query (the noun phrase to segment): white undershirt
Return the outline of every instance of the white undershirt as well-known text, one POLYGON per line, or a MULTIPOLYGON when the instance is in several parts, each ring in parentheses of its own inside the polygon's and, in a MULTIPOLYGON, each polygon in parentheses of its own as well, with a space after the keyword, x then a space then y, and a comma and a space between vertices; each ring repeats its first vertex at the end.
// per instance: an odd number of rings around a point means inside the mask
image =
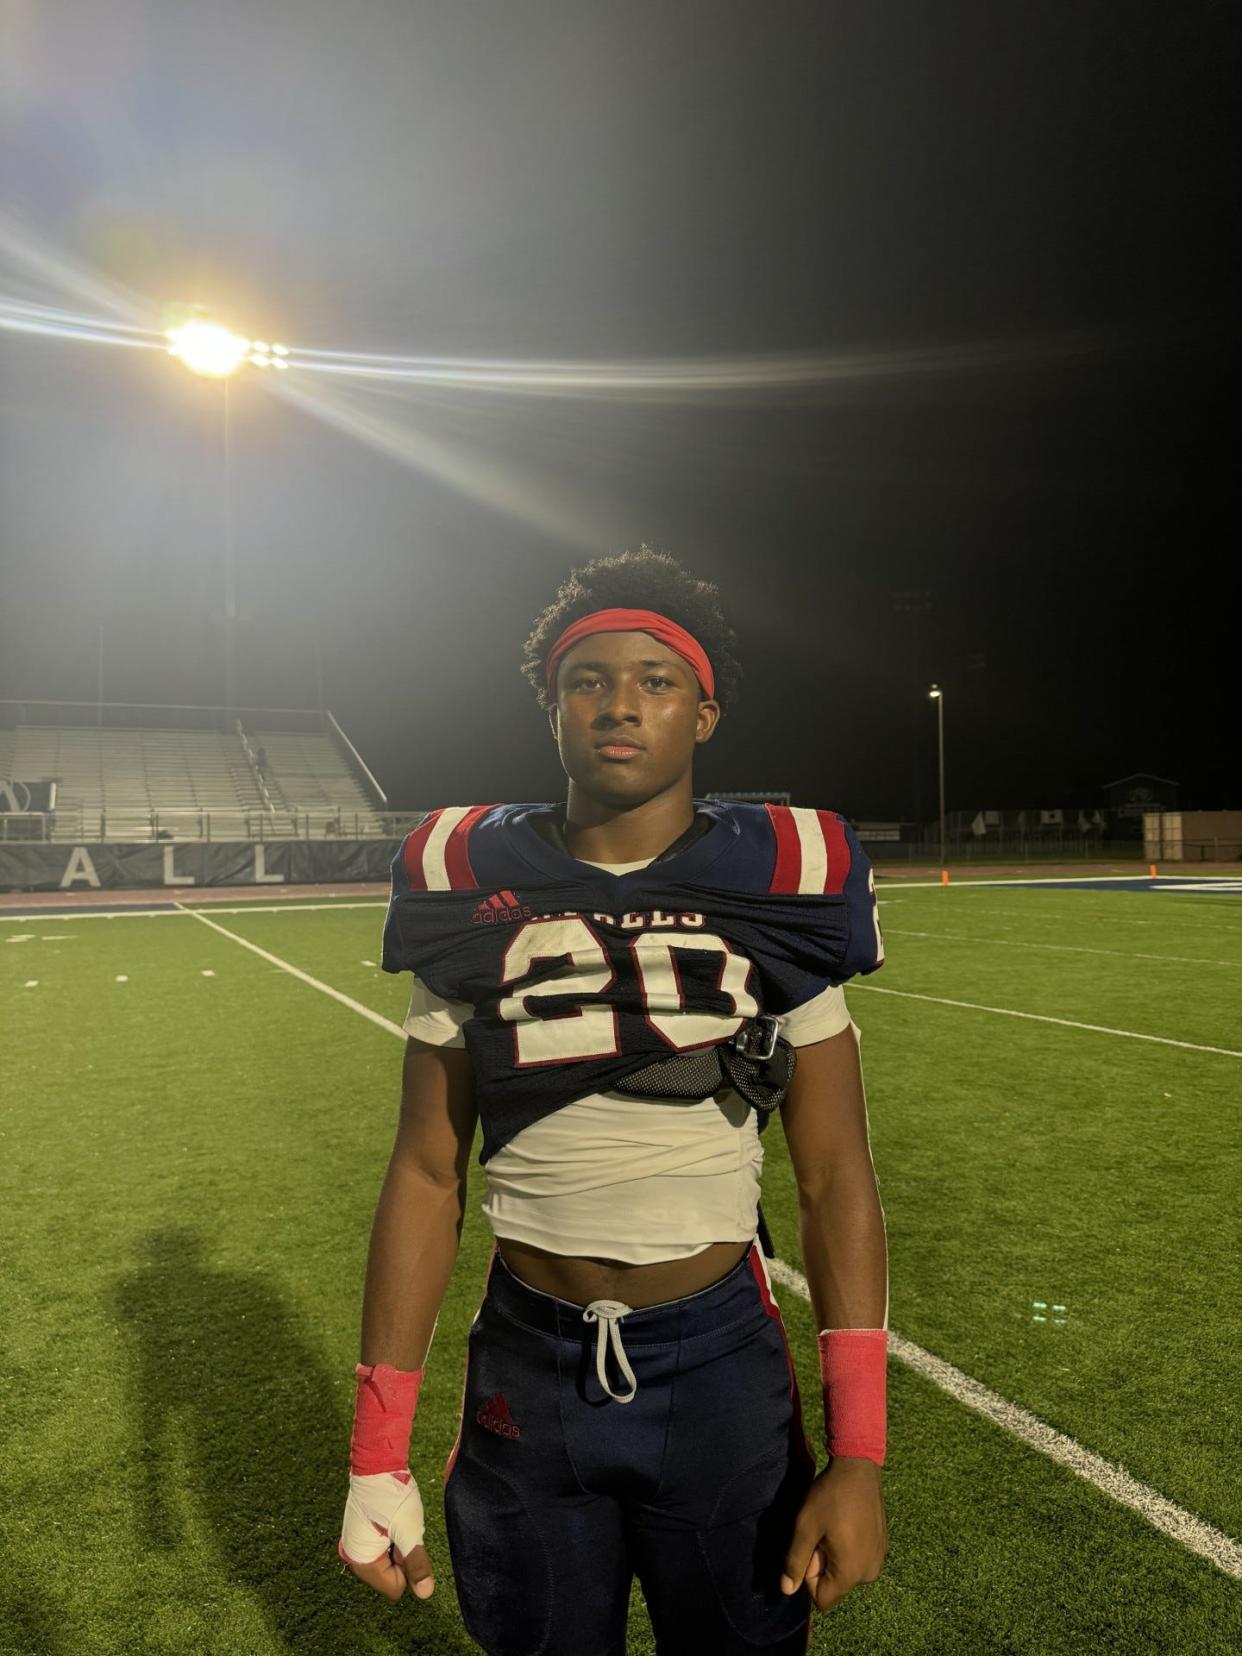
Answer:
MULTIPOLYGON (((645 1263, 694 1255, 717 1241, 748 1240, 755 1234, 763 1152, 754 1109, 728 1088, 702 1100, 636 1098, 616 1092, 593 1094, 564 1105, 519 1132, 485 1163, 487 1191, 481 1208, 495 1235, 529 1243, 553 1253, 645 1263)), ((415 980, 404 1028, 408 1035, 437 1046, 464 1047, 462 1026, 474 1011, 470 1003, 444 1000, 415 980)), ((778 1019, 781 1035, 796 1046, 823 1040, 852 1025, 842 988, 831 988, 778 1019)), ((652 858, 624 864, 590 864, 616 875, 646 868, 652 858)))

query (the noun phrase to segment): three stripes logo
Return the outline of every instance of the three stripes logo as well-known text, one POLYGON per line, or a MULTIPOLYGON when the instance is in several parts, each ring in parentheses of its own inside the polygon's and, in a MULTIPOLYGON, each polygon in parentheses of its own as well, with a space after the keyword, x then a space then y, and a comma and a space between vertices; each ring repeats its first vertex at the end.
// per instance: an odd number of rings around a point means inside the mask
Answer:
POLYGON ((483 1428, 503 1437, 515 1439, 521 1436, 521 1428, 514 1422, 503 1394, 497 1393, 481 1402, 476 1411, 475 1419, 483 1428))
POLYGON ((478 903, 471 917, 471 923, 475 925, 491 925, 511 922, 531 917, 532 910, 526 905, 509 889, 505 889, 484 899, 478 903))

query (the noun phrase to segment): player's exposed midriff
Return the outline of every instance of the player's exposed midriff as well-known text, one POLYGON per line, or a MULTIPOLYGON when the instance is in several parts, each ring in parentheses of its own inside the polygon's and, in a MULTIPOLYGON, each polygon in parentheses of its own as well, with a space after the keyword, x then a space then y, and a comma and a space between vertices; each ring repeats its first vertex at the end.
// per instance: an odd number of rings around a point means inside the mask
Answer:
POLYGON ((510 1238, 499 1238, 498 1245, 503 1262, 527 1285, 572 1303, 586 1305, 596 1299, 616 1299, 636 1309, 696 1294, 724 1277, 744 1257, 751 1243, 734 1240, 711 1243, 706 1249, 688 1257, 638 1264, 614 1260, 559 1255, 510 1238))

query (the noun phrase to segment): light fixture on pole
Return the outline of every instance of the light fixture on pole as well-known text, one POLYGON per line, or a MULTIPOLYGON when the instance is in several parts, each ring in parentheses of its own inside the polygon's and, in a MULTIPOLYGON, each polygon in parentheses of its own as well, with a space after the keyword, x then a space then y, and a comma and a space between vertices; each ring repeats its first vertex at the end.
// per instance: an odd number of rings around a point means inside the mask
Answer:
POLYGON ((246 339, 204 315, 196 314, 186 321, 165 331, 169 354, 179 359, 194 373, 209 378, 227 378, 246 364, 279 370, 288 369, 288 350, 284 345, 246 339))
POLYGON ((943 689, 938 685, 933 684, 929 690, 929 698, 935 700, 937 705, 938 740, 939 802, 939 824, 940 868, 944 870, 946 858, 945 764, 944 757, 944 711, 945 695, 943 689))

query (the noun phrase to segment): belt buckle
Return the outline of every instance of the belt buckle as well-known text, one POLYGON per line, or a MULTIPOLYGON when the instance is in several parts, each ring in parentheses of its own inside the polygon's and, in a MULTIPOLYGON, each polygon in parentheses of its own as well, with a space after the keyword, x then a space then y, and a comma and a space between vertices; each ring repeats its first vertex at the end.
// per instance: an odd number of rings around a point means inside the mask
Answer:
POLYGON ((761 1062, 770 1059, 774 1053, 778 1035, 779 1026, 777 1018, 771 1015, 761 1015, 742 1026, 733 1039, 733 1048, 746 1057, 761 1062), (752 1043, 757 1036, 761 1043, 757 1050, 752 1043))

